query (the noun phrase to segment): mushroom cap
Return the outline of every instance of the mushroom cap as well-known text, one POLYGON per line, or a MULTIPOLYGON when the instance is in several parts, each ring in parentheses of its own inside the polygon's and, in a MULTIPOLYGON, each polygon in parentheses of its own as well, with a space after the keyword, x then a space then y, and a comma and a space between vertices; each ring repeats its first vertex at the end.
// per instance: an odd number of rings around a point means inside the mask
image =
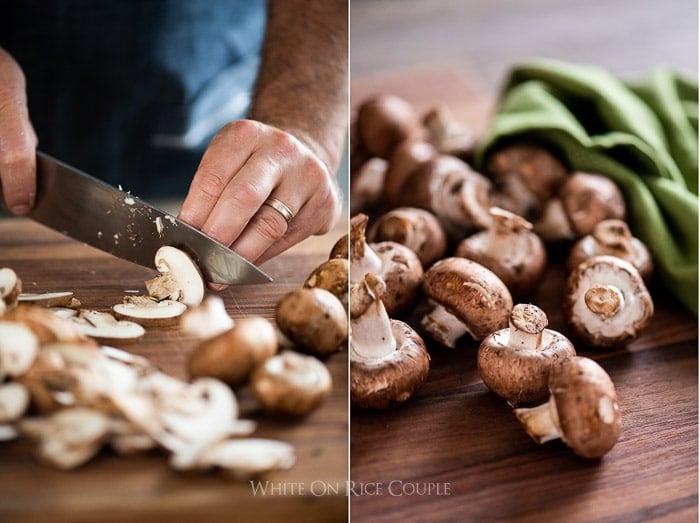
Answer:
POLYGON ((434 302, 442 306, 466 325, 472 336, 477 340, 481 340, 493 332, 508 326, 513 303, 512 297, 508 289, 498 276, 481 264, 464 258, 450 257, 437 262, 425 272, 423 282, 423 291, 434 302))
POLYGON ((413 207, 400 207, 391 210, 377 218, 373 223, 368 235, 371 242, 392 241, 404 245, 414 251, 425 268, 444 256, 447 249, 447 236, 435 215, 426 210, 413 207))
POLYGON ((546 268, 547 260, 546 249, 540 237, 531 231, 532 225, 521 217, 502 209, 493 208, 489 211, 493 218, 492 226, 486 230, 475 233, 461 241, 455 251, 455 256, 467 258, 477 262, 494 272, 506 285, 513 296, 525 296, 531 293, 540 281, 546 268))
POLYGON ((351 215, 373 207, 381 203, 382 195, 388 163, 386 159, 375 157, 371 157, 364 162, 357 170, 353 171, 350 180, 350 191, 351 215))
POLYGON ((581 263, 569 276, 567 280, 564 304, 564 314, 569 325, 577 337, 589 344, 600 347, 610 347, 620 345, 632 340, 649 324, 654 312, 654 305, 650 294, 637 270, 628 262, 613 256, 596 256, 581 263), (587 302, 597 311, 591 310, 587 302))
POLYGON ((419 133, 421 129, 419 117, 410 103, 400 97, 390 94, 380 94, 363 102, 358 109, 356 121, 357 136, 364 147, 370 154, 383 158, 388 158, 397 144, 406 139, 419 133))
POLYGON ((441 153, 450 154, 463 159, 470 159, 473 155, 477 140, 477 136, 474 130, 464 125, 457 120, 447 105, 441 103, 432 107, 423 115, 422 122, 428 132, 428 136, 430 141, 441 153))
POLYGON ((343 344, 347 337, 348 325, 347 313, 342 303, 330 292, 320 288, 299 288, 286 294, 281 298, 276 307, 276 322, 281 331, 301 349, 317 356, 324 357, 341 349, 343 344))
POLYGON ((351 359, 350 368, 351 404, 355 407, 370 409, 384 409, 399 405, 414 395, 427 378, 429 371, 429 363, 430 359, 422 339, 412 328, 402 321, 391 319, 391 326, 398 348, 383 359, 351 359))
POLYGON ((254 368, 277 353, 278 347, 277 337, 275 329, 269 321, 261 317, 238 318, 229 330, 212 338, 207 339, 198 345, 190 355, 188 362, 188 372, 191 377, 201 377, 205 376, 217 378, 233 386, 239 385, 245 382, 254 368))
POLYGON ((574 347, 566 337, 552 329, 546 329, 547 319, 543 312, 532 304, 518 304, 513 309, 511 316, 511 328, 499 330, 486 337, 479 346, 477 357, 477 366, 482 379, 486 386, 495 393, 508 401, 511 405, 534 402, 546 399, 549 394, 549 374, 551 366, 559 360, 576 354, 574 347), (539 336, 539 342, 530 347, 514 344, 510 334, 512 328, 517 328, 533 336, 539 336))
POLYGON ((347 309, 349 286, 349 274, 350 264, 348 258, 333 258, 322 263, 309 275, 304 283, 304 287, 311 288, 321 288, 327 290, 336 296, 347 309))
POLYGON ((653 263, 651 255, 645 244, 637 238, 633 237, 626 222, 616 219, 607 219, 596 224, 592 233, 578 240, 571 249, 567 262, 568 271, 573 271, 580 263, 591 257, 601 255, 609 255, 624 259, 634 265, 646 283, 649 282, 653 272, 653 263))
POLYGON ((385 174, 383 192, 383 198, 387 206, 391 208, 398 206, 405 188, 406 183, 414 173, 421 168, 438 155, 437 151, 432 144, 422 140, 414 139, 407 139, 397 145, 390 156, 387 170, 385 174))
POLYGON ((384 241, 384 242, 369 244, 382 261, 382 267, 378 275, 386 282, 386 290, 382 296, 382 300, 389 316, 398 316, 409 312, 415 304, 418 298, 423 276, 423 267, 417 255, 409 248, 396 242, 384 241))
POLYGON ((625 220, 626 206, 624 198, 618 186, 610 179, 602 175, 578 172, 568 178, 562 187, 559 194, 573 230, 579 237, 592 233, 596 224, 607 219, 616 219, 625 220))
POLYGON ((550 370, 549 386, 556 408, 562 439, 577 455, 588 458, 601 457, 615 445, 621 431, 621 416, 614 385, 610 377, 600 365, 588 358, 576 356, 562 360, 553 365, 550 370))
POLYGON ((304 415, 318 407, 329 395, 332 389, 332 379, 327 367, 315 357, 301 354, 291 351, 286 351, 278 355, 270 358, 254 370, 250 380, 252 392, 265 409, 271 412, 293 415, 304 415))

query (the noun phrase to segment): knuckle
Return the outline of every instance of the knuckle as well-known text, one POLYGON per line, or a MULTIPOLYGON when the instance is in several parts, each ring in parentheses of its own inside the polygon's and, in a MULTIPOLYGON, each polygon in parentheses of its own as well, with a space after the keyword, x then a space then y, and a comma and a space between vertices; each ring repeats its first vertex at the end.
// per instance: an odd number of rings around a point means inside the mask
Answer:
POLYGON ((270 243, 271 243, 281 238, 285 235, 287 229, 287 225, 283 218, 276 213, 273 209, 268 209, 264 207, 265 211, 258 214, 255 225, 256 233, 270 243))
POLYGON ((222 176, 215 172, 204 169, 200 171, 197 181, 198 189, 201 195, 206 199, 210 201, 214 201, 218 199, 226 186, 227 182, 222 176))

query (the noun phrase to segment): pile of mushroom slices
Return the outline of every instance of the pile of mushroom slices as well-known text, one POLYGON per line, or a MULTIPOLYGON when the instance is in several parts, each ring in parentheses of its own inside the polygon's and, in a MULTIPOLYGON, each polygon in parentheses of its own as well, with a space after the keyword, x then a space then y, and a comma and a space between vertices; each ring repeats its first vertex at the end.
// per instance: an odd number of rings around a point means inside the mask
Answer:
POLYGON ((309 275, 304 288, 290 292, 280 299, 276 311, 278 330, 265 318, 254 316, 231 319, 218 295, 204 298, 204 283, 197 267, 184 252, 166 246, 157 252, 156 265, 161 275, 146 282, 148 296, 128 296, 111 313, 69 308, 81 305, 71 296, 32 296, 33 305, 22 304, 22 281, 11 268, 0 269, 0 439, 9 440, 24 435, 37 441, 37 456, 42 462, 67 470, 84 464, 106 446, 123 455, 158 448, 170 453, 170 464, 177 469, 222 469, 242 478, 291 467, 296 460, 293 446, 286 442, 251 437, 257 423, 239 417, 241 410, 234 388, 249 384, 256 407, 275 414, 304 416, 319 406, 331 392, 331 374, 316 356, 325 357, 343 347, 347 336, 347 288, 348 260, 328 260, 309 275), (195 339, 187 368, 191 383, 161 373, 148 359, 98 343, 107 340, 126 341, 143 336, 143 325, 154 327, 179 324, 181 332, 195 339), (280 348, 304 350, 307 354, 291 350, 279 352, 280 348), (133 337, 134 326, 141 328, 133 337))
MULTIPOLYGON (((569 171, 555 154, 539 143, 522 141, 503 144, 488 155, 483 174, 471 166, 478 135, 457 121, 445 106, 437 105, 421 117, 409 102, 387 93, 365 100, 358 108, 351 132, 351 189, 350 280, 353 287, 362 284, 366 290, 351 292, 351 328, 355 331, 354 311, 374 311, 375 317, 419 318, 415 327, 442 346, 453 349, 468 344, 469 337, 481 344, 478 367, 487 386, 514 406, 545 401, 552 386, 553 398, 547 404, 567 403, 579 390, 570 376, 575 365, 587 369, 585 382, 605 383, 607 394, 592 417, 610 424, 612 434, 619 432, 619 414, 611 380, 595 362, 577 356, 566 335, 547 330, 547 314, 529 303, 548 268, 548 254, 569 248, 566 286, 561 289, 567 336, 587 347, 616 347, 634 340, 649 323, 654 309, 647 286, 653 266, 647 248, 632 235, 625 221, 625 200, 617 185, 603 175, 569 171), (384 287, 363 279, 368 272, 384 279, 384 287), (380 314, 370 303, 383 300, 386 311, 380 314), (400 259, 398 277, 387 268, 400 259), (505 353, 504 347, 527 359, 520 361, 505 353), (568 380, 573 385, 564 387, 561 380, 568 380)), ((351 344, 351 359, 359 359, 367 345, 371 354, 381 353, 367 328, 362 331, 360 351, 351 344)), ((581 429, 582 420, 574 421, 549 406, 560 435, 571 422, 581 429)), ((522 423, 541 424, 543 417, 517 410, 522 423)), ((387 354, 387 329, 378 318, 373 327, 381 336, 387 354)), ((538 442, 553 438, 539 434, 540 427, 528 430, 538 442)), ((604 451, 574 450, 589 458, 604 451)), ((577 436, 561 436, 568 444, 577 436)), ((584 429, 605 433, 603 427, 584 429)))

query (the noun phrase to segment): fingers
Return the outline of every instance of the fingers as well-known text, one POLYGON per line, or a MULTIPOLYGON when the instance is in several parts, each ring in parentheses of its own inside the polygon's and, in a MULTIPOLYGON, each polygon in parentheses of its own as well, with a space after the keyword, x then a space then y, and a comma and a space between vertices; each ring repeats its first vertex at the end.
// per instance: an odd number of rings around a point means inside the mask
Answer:
POLYGON ((277 253, 313 234, 325 232, 339 217, 339 192, 334 178, 312 151, 291 135, 279 129, 252 121, 238 121, 224 128, 210 145, 202 160, 179 217, 234 250, 249 261, 259 263, 269 258, 271 253, 277 253), (275 198, 288 207, 294 217, 289 224, 283 213, 264 203, 269 198, 275 198))
POLYGON ((9 210, 16 214, 26 214, 34 204, 36 189, 36 154, 37 138, 29 119, 27 105, 24 76, 19 66, 9 54, 0 49, 0 175, 5 203, 9 210))

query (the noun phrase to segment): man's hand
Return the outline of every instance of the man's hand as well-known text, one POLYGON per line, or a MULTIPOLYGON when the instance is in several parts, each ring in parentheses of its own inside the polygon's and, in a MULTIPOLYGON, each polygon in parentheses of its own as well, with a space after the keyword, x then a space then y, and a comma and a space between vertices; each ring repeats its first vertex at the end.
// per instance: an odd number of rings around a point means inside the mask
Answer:
POLYGON ((278 254, 310 235, 327 233, 339 217, 341 208, 338 188, 334 176, 312 150, 289 133, 272 126, 251 120, 239 120, 224 127, 211 142, 202 159, 180 213, 180 218, 232 249, 251 262, 260 263, 278 254), (295 216, 288 225, 282 213, 263 203, 270 197, 283 202, 295 216))
POLYGON ((0 175, 5 203, 9 210, 16 214, 27 214, 33 205, 36 191, 36 156, 37 138, 29 119, 24 75, 20 67, 10 55, 0 48, 0 175))

